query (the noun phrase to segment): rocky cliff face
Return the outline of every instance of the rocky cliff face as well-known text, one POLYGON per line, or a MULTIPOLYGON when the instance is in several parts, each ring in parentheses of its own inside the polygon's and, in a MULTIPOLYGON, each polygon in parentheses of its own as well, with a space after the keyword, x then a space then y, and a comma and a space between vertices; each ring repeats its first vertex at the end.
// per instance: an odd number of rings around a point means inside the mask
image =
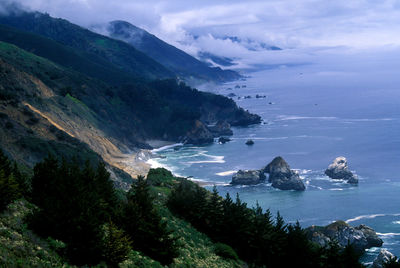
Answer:
POLYGON ((199 145, 204 144, 211 143, 215 140, 213 135, 201 121, 197 120, 194 127, 188 132, 184 138, 184 143, 189 144, 194 144, 199 145))
POLYGON ((307 235, 310 240, 322 246, 329 246, 330 242, 336 241, 340 247, 344 248, 350 243, 358 253, 363 253, 365 249, 373 247, 378 247, 382 246, 383 242, 378 236, 374 230, 368 226, 362 225, 356 227, 352 227, 343 221, 337 221, 324 227, 318 226, 312 226, 305 229, 307 235))

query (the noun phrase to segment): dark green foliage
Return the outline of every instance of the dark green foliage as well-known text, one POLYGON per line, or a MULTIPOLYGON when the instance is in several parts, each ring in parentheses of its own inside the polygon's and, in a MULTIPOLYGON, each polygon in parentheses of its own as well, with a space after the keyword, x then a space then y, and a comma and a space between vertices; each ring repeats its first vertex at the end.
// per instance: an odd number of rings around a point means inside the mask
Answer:
POLYGON ((67 256, 73 263, 82 264, 97 264, 101 258, 102 233, 101 225, 107 221, 113 214, 114 207, 111 206, 116 198, 111 184, 107 182, 105 178, 107 175, 103 165, 99 165, 96 171, 92 168, 88 161, 82 170, 76 162, 68 162, 64 160, 60 163, 56 158, 49 156, 42 162, 36 165, 34 169, 34 175, 32 179, 32 200, 40 209, 35 212, 30 221, 30 226, 40 235, 46 237, 50 236, 63 241, 67 244, 67 256))
POLYGON ((5 126, 7 129, 11 129, 15 126, 9 121, 8 120, 5 124, 5 126))
POLYGON ((164 168, 157 168, 155 169, 150 169, 147 175, 146 179, 148 184, 153 186, 157 186, 168 187, 175 185, 177 182, 177 178, 173 176, 173 174, 168 170, 164 168))
POLYGON ((171 232, 167 230, 166 222, 162 219, 153 203, 154 199, 151 195, 149 186, 141 175, 127 194, 127 202, 123 206, 119 221, 120 225, 130 237, 133 243, 133 249, 140 251, 163 264, 168 264, 172 262, 173 258, 177 257, 177 248, 175 243, 175 239, 171 238, 171 232))
POLYGON ((342 250, 334 245, 327 248, 323 248, 311 243, 298 222, 293 225, 285 223, 282 217, 278 214, 274 221, 269 211, 263 212, 258 203, 254 209, 247 208, 247 204, 242 202, 238 195, 234 202, 228 193, 225 199, 219 196, 215 186, 211 194, 207 192, 202 188, 187 180, 183 181, 174 187, 167 204, 171 211, 187 220, 197 228, 216 242, 227 244, 237 253, 240 258, 255 266, 278 267, 362 267, 358 261, 358 257, 350 246, 342 250))
POLYGON ((111 220, 105 227, 103 241, 103 245, 102 249, 103 253, 103 257, 106 263, 111 267, 118 267, 118 264, 125 260, 128 256, 131 249, 130 247, 131 243, 129 239, 125 234, 123 230, 119 229, 111 220))
POLYGON ((215 247, 214 250, 215 254, 216 254, 224 258, 229 259, 237 260, 239 259, 235 251, 228 245, 221 243, 217 243, 213 246, 215 247))
POLYGON ((16 178, 16 175, 19 176, 19 174, 16 174, 17 170, 12 167, 10 162, 0 149, 0 213, 4 210, 8 204, 22 196, 21 195, 21 190, 16 178))

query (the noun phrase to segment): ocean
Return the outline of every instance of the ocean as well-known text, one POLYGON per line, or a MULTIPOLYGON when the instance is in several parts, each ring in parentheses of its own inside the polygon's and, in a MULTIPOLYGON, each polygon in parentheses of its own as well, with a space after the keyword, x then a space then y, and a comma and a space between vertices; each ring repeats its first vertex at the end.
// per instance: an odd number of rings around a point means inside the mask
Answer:
MULTIPOLYGON (((206 85, 199 89, 226 95, 231 94, 238 105, 263 117, 263 124, 242 128, 233 128, 234 134, 231 141, 225 144, 216 143, 205 146, 168 146, 155 152, 165 157, 151 160, 154 166, 162 166, 181 176, 190 177, 194 180, 206 181, 209 189, 216 185, 221 196, 229 192, 233 196, 239 193, 241 199, 251 207, 257 202, 265 209, 269 209, 275 214, 278 210, 287 222, 292 223, 298 220, 303 227, 314 225, 326 225, 336 220, 345 220, 351 225, 365 224, 375 229, 384 241, 383 247, 400 256, 400 91, 400 77, 394 68, 382 68, 386 64, 375 59, 371 59, 362 64, 352 65, 299 64, 292 66, 283 65, 247 74, 248 78, 242 80, 215 86, 206 85), (274 190, 268 183, 252 186, 229 186, 233 174, 240 169, 261 169, 277 156, 282 156, 292 168, 298 170, 307 188, 304 192, 274 190), (355 186, 343 182, 330 180, 323 172, 337 156, 346 156, 350 169, 359 176, 359 184, 355 186), (251 139, 256 143, 251 146, 244 145, 247 139, 251 139)), ((364 262, 370 262, 380 250, 374 248, 367 251, 363 258, 364 262)))

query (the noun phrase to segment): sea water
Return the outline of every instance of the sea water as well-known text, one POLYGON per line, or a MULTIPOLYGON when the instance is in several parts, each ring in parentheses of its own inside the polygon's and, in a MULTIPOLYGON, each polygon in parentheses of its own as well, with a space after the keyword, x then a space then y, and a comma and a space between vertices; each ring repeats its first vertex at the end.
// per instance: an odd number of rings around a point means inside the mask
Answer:
MULTIPOLYGON (((156 152, 166 158, 155 160, 157 164, 168 168, 178 175, 208 182, 208 189, 215 185, 222 196, 229 192, 232 197, 239 193, 241 199, 251 207, 258 203, 265 209, 269 209, 275 214, 278 210, 289 224, 298 220, 303 227, 314 225, 325 225, 337 220, 345 220, 351 225, 365 224, 375 229, 384 241, 383 247, 399 256, 400 250, 400 77, 393 68, 376 71, 376 62, 369 62, 370 66, 345 66, 333 68, 329 65, 298 65, 290 67, 285 66, 251 73, 247 79, 213 87, 207 86, 200 89, 226 95, 232 93, 237 96, 231 97, 243 108, 260 115, 263 120, 262 124, 241 128, 235 128, 230 142, 223 144, 216 143, 206 146, 192 146, 188 145, 168 148, 156 152), (272 188, 268 183, 252 186, 229 186, 233 174, 240 169, 261 169, 277 156, 282 156, 292 168, 298 171, 306 186, 305 192, 283 191, 272 188), (346 156, 349 166, 359 177, 359 185, 351 185, 341 181, 333 181, 324 175, 324 170, 337 156, 346 156), (251 146, 244 145, 249 138, 256 142, 251 146)), ((371 261, 380 249, 371 249, 364 256, 364 261, 371 261)))

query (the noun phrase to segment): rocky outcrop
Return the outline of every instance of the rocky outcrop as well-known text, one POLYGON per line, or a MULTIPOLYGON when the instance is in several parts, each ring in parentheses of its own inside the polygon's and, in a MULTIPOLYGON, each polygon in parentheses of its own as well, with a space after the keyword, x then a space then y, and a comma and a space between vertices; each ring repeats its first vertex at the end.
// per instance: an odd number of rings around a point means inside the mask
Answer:
POLYGON ((340 180, 344 180, 348 182, 348 183, 357 184, 358 180, 357 176, 352 173, 348 168, 348 166, 347 161, 345 157, 337 157, 333 162, 333 163, 329 165, 327 169, 325 170, 325 174, 331 178, 331 179, 340 180))
POLYGON ((235 112, 235 117, 230 120, 229 121, 231 126, 248 126, 252 124, 257 124, 261 123, 262 120, 260 116, 258 115, 249 113, 248 111, 241 108, 239 108, 239 110, 235 112))
POLYGON ((357 230, 358 230, 362 231, 365 236, 367 240, 368 245, 371 247, 378 247, 382 246, 383 242, 372 228, 363 224, 362 224, 354 228, 357 230))
POLYGON ((214 125, 209 125, 208 128, 211 133, 216 137, 226 135, 228 136, 233 135, 233 132, 230 125, 227 121, 219 121, 214 125))
POLYGON ((261 170, 240 170, 234 175, 233 175, 231 184, 234 185, 251 185, 258 184, 265 181, 266 177, 261 170))
POLYGON ((367 226, 363 225, 356 227, 352 227, 343 221, 337 221, 324 227, 318 226, 312 226, 305 229, 306 234, 309 239, 313 242, 317 243, 321 246, 329 246, 329 243, 336 241, 341 248, 345 248, 350 243, 358 253, 363 253, 365 249, 373 247, 379 247, 384 243, 377 235, 375 231, 371 228, 367 226))
POLYGON ((185 144, 190 144, 199 145, 204 144, 211 143, 214 141, 214 137, 212 134, 207 128, 201 121, 197 120, 195 123, 195 125, 192 129, 192 130, 187 133, 185 138, 184 141, 185 144))
POLYGON ((272 187, 277 188, 283 190, 289 190, 304 191, 305 187, 303 183, 298 174, 294 171, 290 169, 290 167, 285 160, 281 157, 275 157, 273 161, 266 166, 262 171, 264 173, 268 173, 269 175, 268 181, 272 183, 272 187))
POLYGON ((390 252, 389 251, 385 249, 381 249, 379 254, 375 259, 370 267, 373 268, 384 268, 384 264, 388 262, 392 259, 395 258, 395 255, 390 252))
POLYGON ((248 140, 247 140, 245 144, 248 145, 254 145, 254 141, 250 139, 248 140))
POLYGON ((226 144, 224 143, 231 141, 231 139, 225 137, 221 137, 218 139, 218 143, 222 144, 226 144))

